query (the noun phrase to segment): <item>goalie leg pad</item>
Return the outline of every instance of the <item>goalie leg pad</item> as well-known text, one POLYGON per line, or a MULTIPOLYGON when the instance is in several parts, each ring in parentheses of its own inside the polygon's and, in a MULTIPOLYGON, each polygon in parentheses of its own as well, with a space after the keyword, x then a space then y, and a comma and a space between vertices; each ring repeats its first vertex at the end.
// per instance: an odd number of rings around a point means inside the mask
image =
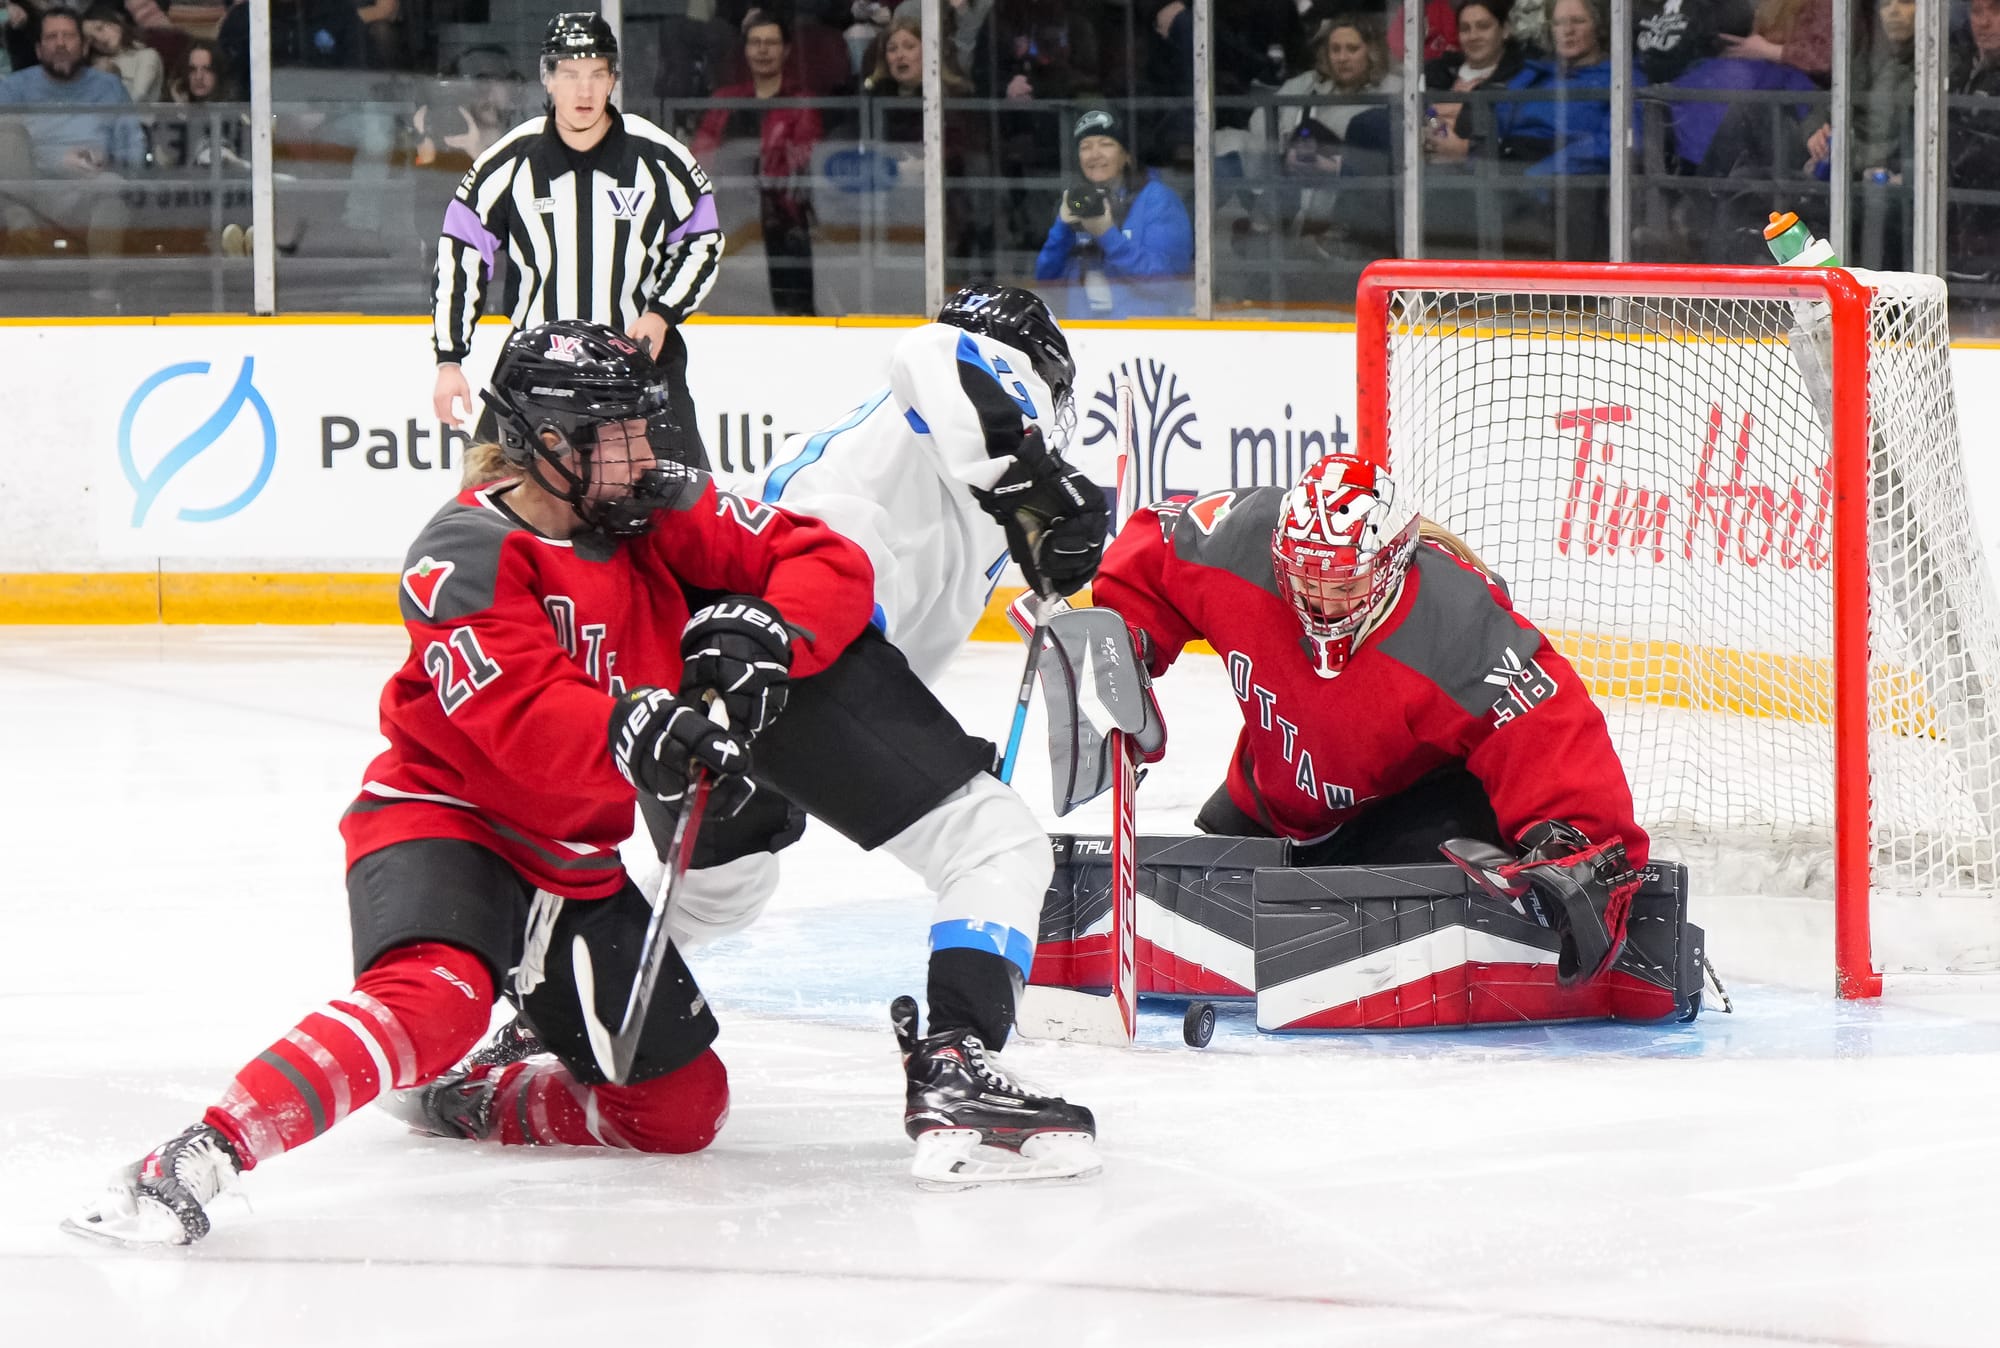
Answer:
POLYGON ((1686 918, 1687 880, 1685 867, 1655 863, 1637 876, 1624 948, 1601 977, 1567 985, 1556 976, 1561 936, 1507 901, 1490 896, 1455 865, 1339 867, 1258 871, 1255 881, 1258 1026, 1267 1031, 1382 1030, 1480 1024, 1533 1024, 1596 1019, 1648 1021, 1691 1018, 1698 1008, 1703 933, 1686 918))

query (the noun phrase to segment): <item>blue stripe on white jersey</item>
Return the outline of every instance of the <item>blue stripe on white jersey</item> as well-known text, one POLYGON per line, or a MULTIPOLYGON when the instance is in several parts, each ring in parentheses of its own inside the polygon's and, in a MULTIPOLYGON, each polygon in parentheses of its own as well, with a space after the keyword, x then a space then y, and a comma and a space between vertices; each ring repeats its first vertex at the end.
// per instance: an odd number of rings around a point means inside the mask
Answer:
POLYGON ((890 389, 884 388, 853 411, 840 423, 810 436, 799 454, 772 470, 765 485, 762 498, 767 504, 777 504, 791 478, 799 471, 820 459, 833 439, 865 421, 890 395, 890 389))

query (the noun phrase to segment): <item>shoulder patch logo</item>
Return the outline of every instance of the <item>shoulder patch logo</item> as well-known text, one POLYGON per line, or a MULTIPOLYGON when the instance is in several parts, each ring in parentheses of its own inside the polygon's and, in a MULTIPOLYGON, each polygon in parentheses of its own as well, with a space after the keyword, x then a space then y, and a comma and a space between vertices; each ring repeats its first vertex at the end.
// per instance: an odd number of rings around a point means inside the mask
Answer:
POLYGON ((402 584, 405 591, 426 617, 434 616, 438 592, 445 580, 455 568, 455 563, 449 560, 440 562, 427 555, 402 573, 402 584))
POLYGON ((1236 502, 1237 494, 1234 490, 1215 493, 1198 499, 1187 505, 1186 512, 1204 535, 1212 535, 1221 521, 1230 511, 1236 502))
POLYGON ((1501 661, 1493 666, 1482 681, 1503 689, 1503 693, 1491 706, 1492 723, 1496 729, 1525 714, 1549 699, 1557 690, 1557 683, 1535 659, 1522 660, 1512 647, 1503 648, 1501 661))

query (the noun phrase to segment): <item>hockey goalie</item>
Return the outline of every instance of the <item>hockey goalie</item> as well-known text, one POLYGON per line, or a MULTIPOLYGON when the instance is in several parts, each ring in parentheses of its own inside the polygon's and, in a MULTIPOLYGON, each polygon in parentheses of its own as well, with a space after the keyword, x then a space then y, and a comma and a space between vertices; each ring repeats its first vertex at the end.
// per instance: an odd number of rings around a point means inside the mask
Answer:
MULTIPOLYGON (((1161 677, 1190 643, 1205 639, 1224 661, 1243 723, 1226 776, 1196 817, 1204 838, 1140 838, 1136 919, 1140 993, 1257 996, 1262 1029, 1379 1028, 1600 1018, 1660 1019, 1690 1012, 1700 933, 1685 925, 1685 870, 1649 864, 1649 843, 1603 717, 1582 680, 1466 544, 1399 498, 1391 470, 1365 455, 1335 454, 1315 462, 1294 486, 1241 488, 1139 510, 1111 546, 1094 586, 1095 604, 1121 614, 1146 673, 1161 677)), ((1099 938, 1108 873, 1096 839, 1061 837, 1034 980, 1082 988, 1108 982, 1099 938)))

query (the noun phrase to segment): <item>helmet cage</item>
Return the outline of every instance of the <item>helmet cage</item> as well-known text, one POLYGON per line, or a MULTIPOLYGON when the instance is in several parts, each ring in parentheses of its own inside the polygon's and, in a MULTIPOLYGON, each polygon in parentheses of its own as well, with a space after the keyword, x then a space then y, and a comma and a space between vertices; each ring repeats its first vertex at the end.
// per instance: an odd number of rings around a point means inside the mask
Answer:
POLYGON ((1315 463, 1286 497, 1273 539, 1274 570, 1279 589, 1293 608, 1315 653, 1315 672, 1328 679, 1338 674, 1371 621, 1395 602, 1408 571, 1419 536, 1419 516, 1396 505, 1393 484, 1385 468, 1346 456, 1329 456, 1315 463))
POLYGON ((561 365, 529 352, 512 361, 506 352, 485 397, 494 410, 504 459, 522 468, 543 489, 567 502, 586 525, 615 538, 643 534, 671 476, 659 468, 660 445, 675 443, 679 433, 664 382, 636 377, 630 369, 561 365), (628 447, 643 444, 649 463, 618 496, 592 498, 601 428, 634 420, 645 422, 644 435, 627 440, 628 447))

